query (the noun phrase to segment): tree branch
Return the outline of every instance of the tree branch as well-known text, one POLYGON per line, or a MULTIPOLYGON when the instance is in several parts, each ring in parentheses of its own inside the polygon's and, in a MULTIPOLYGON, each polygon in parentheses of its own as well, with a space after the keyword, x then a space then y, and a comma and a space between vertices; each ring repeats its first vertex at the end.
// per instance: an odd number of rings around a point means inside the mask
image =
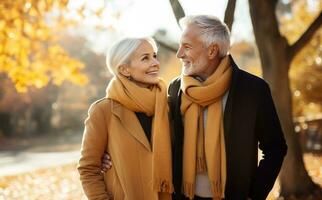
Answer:
POLYGON ((170 3, 174 14, 176 18, 176 20, 179 26, 179 20, 185 16, 185 13, 179 1, 177 0, 170 0, 170 3))
POLYGON ((225 12, 224 22, 226 23, 230 31, 232 30, 233 20, 234 22, 234 11, 235 13, 236 0, 229 0, 227 4, 227 6, 225 12))
POLYGON ((302 35, 294 44, 290 46, 289 54, 289 58, 291 59, 307 44, 311 39, 316 31, 321 27, 322 19, 322 12, 320 12, 319 16, 318 16, 305 32, 302 35))

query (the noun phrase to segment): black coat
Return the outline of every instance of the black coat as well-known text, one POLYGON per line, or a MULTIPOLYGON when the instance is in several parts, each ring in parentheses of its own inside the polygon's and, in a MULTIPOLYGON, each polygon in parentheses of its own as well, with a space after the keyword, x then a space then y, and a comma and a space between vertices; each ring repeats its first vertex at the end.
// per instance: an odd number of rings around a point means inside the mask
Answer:
MULTIPOLYGON (((272 188, 280 170, 285 155, 287 151, 287 147, 273 101, 269 87, 265 81, 238 68, 230 56, 233 70, 232 75, 232 80, 224 113, 224 125, 227 165, 227 177, 225 193, 226 200, 243 200, 250 196, 254 200, 264 200, 272 188), (258 147, 263 151, 263 158, 258 165, 258 147)), ((180 107, 182 90, 179 90, 180 84, 180 76, 171 82, 168 93, 169 94, 170 116, 172 122, 173 138, 173 181, 175 189, 175 199, 182 199, 184 195, 181 195, 182 175, 183 139, 184 135, 180 107)))

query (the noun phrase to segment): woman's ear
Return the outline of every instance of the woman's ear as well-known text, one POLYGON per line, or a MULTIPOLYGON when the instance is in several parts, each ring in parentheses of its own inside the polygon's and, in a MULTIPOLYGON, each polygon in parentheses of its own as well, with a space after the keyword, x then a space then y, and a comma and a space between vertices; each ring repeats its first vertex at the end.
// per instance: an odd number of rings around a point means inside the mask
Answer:
POLYGON ((130 77, 131 74, 130 73, 129 66, 128 66, 124 64, 122 65, 118 68, 119 73, 126 77, 130 77))
POLYGON ((208 48, 208 55, 210 59, 213 59, 218 56, 219 52, 219 46, 216 44, 211 44, 208 48))

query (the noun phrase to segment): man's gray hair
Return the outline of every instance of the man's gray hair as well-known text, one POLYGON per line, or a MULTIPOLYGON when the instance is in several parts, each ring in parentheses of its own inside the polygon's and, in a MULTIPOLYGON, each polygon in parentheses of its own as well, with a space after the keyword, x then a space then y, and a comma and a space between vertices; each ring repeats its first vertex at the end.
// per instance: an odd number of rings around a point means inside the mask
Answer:
POLYGON ((129 64, 131 60, 132 56, 132 55, 139 46, 145 41, 149 42, 152 46, 155 52, 158 50, 157 45, 154 39, 150 37, 135 38, 131 38, 127 37, 129 38, 124 38, 114 43, 107 54, 106 59, 106 63, 107 67, 112 74, 116 75, 118 72, 120 66, 124 64, 129 64))
POLYGON ((222 57, 226 55, 230 47, 230 32, 226 24, 224 23, 218 18, 214 16, 208 15, 191 15, 180 19, 179 23, 182 29, 183 29, 192 24, 193 24, 200 28, 201 30, 201 38, 204 42, 204 43, 207 47, 213 43, 216 43, 219 47, 219 55, 222 57))

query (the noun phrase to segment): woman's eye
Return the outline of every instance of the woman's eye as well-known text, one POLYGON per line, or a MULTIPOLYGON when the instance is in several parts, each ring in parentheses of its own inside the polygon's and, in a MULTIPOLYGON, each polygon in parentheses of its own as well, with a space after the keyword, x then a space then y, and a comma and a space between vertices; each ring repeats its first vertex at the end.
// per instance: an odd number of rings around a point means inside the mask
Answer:
POLYGON ((148 57, 146 56, 141 59, 143 61, 148 59, 148 57))
POLYGON ((155 58, 157 58, 157 55, 155 54, 152 56, 155 58))

